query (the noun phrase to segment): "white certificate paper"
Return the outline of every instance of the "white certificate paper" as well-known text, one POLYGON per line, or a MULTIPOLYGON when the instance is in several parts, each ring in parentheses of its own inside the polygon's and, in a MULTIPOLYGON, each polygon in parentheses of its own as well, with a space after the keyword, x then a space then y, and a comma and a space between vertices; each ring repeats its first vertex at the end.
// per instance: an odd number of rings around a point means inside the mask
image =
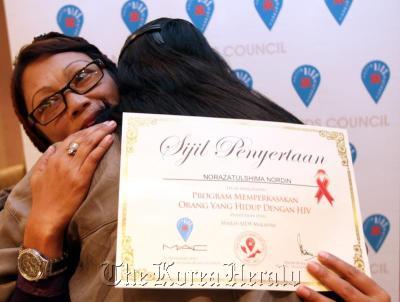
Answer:
POLYGON ((307 262, 316 259, 317 251, 329 251, 370 275, 362 228, 359 206, 347 135, 344 130, 282 123, 228 119, 124 113, 122 136, 118 231, 116 262, 117 269, 115 282, 118 287, 151 288, 176 288, 294 290, 301 282, 317 290, 326 289, 305 270, 307 262))

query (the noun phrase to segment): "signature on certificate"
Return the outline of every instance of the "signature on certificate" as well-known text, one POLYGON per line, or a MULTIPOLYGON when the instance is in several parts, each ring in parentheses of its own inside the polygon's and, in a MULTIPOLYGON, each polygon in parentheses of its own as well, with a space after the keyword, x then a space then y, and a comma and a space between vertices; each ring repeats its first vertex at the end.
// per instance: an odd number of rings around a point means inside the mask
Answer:
POLYGON ((301 254, 305 256, 311 256, 305 260, 309 260, 315 257, 315 255, 304 248, 302 243, 301 241, 301 237, 299 232, 297 235, 297 240, 301 254))

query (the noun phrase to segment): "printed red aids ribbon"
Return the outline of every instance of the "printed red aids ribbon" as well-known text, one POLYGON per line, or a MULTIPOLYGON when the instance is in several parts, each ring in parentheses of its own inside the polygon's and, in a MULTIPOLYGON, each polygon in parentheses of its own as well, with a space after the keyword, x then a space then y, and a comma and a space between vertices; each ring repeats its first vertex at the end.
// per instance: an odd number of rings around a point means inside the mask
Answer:
POLYGON ((329 182, 327 175, 326 177, 326 173, 324 170, 320 169, 321 170, 318 170, 316 177, 317 178, 316 181, 318 186, 318 190, 315 196, 317 199, 318 204, 324 195, 326 198, 333 207, 333 202, 334 200, 327 188, 328 188, 329 182))

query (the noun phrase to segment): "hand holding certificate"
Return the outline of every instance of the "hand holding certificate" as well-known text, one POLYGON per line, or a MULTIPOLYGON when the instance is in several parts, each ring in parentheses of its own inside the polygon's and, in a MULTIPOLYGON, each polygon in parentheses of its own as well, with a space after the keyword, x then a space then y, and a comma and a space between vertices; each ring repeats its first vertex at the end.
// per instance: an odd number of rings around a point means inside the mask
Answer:
POLYGON ((123 122, 117 258, 117 265, 122 264, 117 279, 118 286, 131 287, 211 288, 293 290, 301 283, 323 291, 324 287, 305 270, 308 261, 316 259, 318 250, 327 250, 369 274, 369 268, 361 225, 361 218, 346 134, 344 130, 269 122, 191 117, 136 114, 125 114, 123 122))

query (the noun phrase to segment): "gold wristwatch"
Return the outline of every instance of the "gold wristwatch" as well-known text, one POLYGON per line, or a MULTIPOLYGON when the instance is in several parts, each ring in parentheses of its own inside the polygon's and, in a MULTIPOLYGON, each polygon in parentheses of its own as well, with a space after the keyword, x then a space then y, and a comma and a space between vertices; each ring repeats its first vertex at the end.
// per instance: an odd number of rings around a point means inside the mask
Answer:
POLYGON ((49 259, 42 255, 36 250, 31 248, 22 248, 19 250, 18 261, 18 268, 19 272, 26 280, 31 281, 37 281, 45 279, 49 277, 54 276, 63 272, 67 269, 67 262, 66 260, 67 256, 66 252, 62 257, 55 259, 49 259))

